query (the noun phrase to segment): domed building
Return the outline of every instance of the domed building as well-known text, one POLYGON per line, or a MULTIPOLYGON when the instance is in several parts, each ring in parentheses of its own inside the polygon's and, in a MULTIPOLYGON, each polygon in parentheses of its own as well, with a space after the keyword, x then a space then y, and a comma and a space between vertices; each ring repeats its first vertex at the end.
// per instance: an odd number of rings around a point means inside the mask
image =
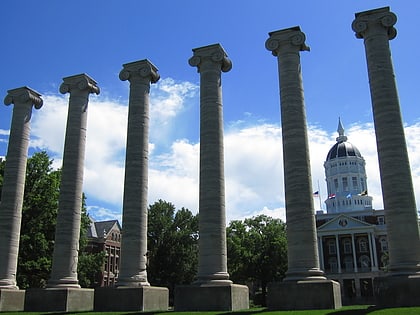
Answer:
POLYGON ((344 134, 344 129, 339 118, 338 131, 339 135, 336 139, 337 143, 329 150, 324 164, 327 186, 328 199, 325 202, 328 213, 338 213, 352 211, 358 211, 368 209, 372 209, 372 197, 368 196, 367 191, 367 178, 365 168, 365 161, 358 149, 354 145, 347 141, 347 137, 344 134))
POLYGON ((342 299, 344 304, 369 303, 373 301, 373 279, 378 276, 386 269, 388 261, 388 246, 384 210, 376 210, 372 208, 372 197, 368 195, 367 177, 365 167, 365 160, 356 146, 347 141, 342 123, 339 118, 336 142, 328 152, 324 165, 327 187, 326 212, 317 210, 316 219, 318 243, 321 270, 325 271, 327 277, 341 283, 342 299))

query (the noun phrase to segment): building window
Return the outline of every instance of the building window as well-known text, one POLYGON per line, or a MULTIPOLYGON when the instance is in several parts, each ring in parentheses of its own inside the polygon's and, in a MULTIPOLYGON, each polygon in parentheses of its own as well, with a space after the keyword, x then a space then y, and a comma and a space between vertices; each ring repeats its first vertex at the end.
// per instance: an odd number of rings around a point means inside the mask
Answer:
POLYGON ((328 253, 331 254, 336 254, 336 245, 334 240, 329 240, 328 243, 328 253))
POLYGON ((342 180, 343 187, 343 191, 348 191, 348 182, 347 177, 343 177, 342 180))
POLYGON ((360 179, 361 185, 361 191, 362 191, 366 190, 365 185, 364 179, 362 178, 360 179))
POLYGON ((379 225, 383 225, 385 224, 385 220, 384 216, 381 216, 377 217, 378 226, 379 225))
POLYGON ((363 253, 367 252, 368 250, 368 248, 367 239, 363 237, 358 240, 359 251, 363 253))
POLYGON ((336 178, 335 177, 334 182, 335 191, 338 191, 338 179, 336 178))
POLYGON ((333 273, 337 273, 338 271, 338 266, 336 257, 331 257, 328 259, 328 263, 330 267, 330 271, 333 273))
POLYGON ((343 240, 343 245, 344 253, 347 254, 351 254, 352 252, 351 240, 348 238, 347 238, 343 240))
POLYGON ((348 272, 353 272, 354 270, 353 264, 353 260, 352 256, 346 256, 344 259, 345 271, 348 272))
POLYGON ((357 189, 358 185, 357 184, 357 177, 352 177, 352 181, 353 189, 357 189))
POLYGON ((382 252, 387 252, 388 250, 388 245, 387 241, 385 237, 382 237, 380 240, 380 247, 382 252))
POLYGON ((359 259, 361 271, 364 272, 366 272, 370 270, 370 260, 368 256, 364 255, 362 255, 359 259))

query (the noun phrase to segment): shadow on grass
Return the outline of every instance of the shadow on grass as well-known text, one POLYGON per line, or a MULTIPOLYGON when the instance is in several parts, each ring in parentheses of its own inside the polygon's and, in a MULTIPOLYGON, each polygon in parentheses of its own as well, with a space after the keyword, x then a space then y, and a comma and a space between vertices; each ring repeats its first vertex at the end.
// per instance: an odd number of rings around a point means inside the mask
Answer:
POLYGON ((360 309, 342 310, 336 310, 332 312, 327 314, 328 315, 365 315, 380 309, 381 308, 379 308, 375 306, 370 306, 365 309, 360 309))

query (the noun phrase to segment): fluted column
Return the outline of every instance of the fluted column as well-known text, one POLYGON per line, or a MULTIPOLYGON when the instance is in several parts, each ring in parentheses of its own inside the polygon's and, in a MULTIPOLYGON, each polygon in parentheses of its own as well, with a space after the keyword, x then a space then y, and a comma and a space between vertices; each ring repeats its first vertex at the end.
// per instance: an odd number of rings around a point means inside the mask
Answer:
POLYGON ((312 194, 312 186, 305 110, 300 59, 300 51, 310 50, 305 44, 305 35, 301 32, 299 27, 295 27, 269 33, 269 38, 266 42, 266 48, 271 51, 278 61, 278 65, 280 88, 281 117, 283 148, 284 176, 288 247, 288 269, 285 280, 296 280, 325 279, 323 272, 319 267, 313 199, 312 194))
POLYGON ((117 285, 130 287, 149 286, 146 267, 147 259, 147 220, 148 166, 149 122, 149 102, 150 84, 158 81, 160 77, 155 66, 148 59, 125 64, 119 76, 121 80, 130 82, 130 88, 126 156, 123 207, 123 219, 124 233, 121 246, 121 262, 120 273, 117 285))
POLYGON ((197 278, 197 283, 207 283, 222 284, 231 283, 227 269, 226 226, 224 168, 223 127, 221 78, 221 72, 228 72, 232 66, 231 62, 226 53, 220 44, 216 44, 193 49, 193 56, 189 60, 189 64, 197 68, 200 75, 200 153, 199 196, 199 262, 197 278))
POLYGON ((79 288, 77 272, 82 201, 82 192, 86 137, 87 119, 87 110, 90 93, 99 94, 99 88, 94 80, 85 74, 81 74, 64 78, 60 90, 61 94, 70 93, 68 114, 64 148, 58 212, 57 219, 51 277, 47 285, 48 287, 67 288, 79 288))
POLYGON ((16 275, 18 258, 21 222, 25 183, 27 159, 30 131, 30 121, 32 113, 32 105, 37 109, 42 107, 43 101, 40 97, 39 93, 27 87, 22 87, 17 89, 9 90, 4 100, 5 105, 14 104, 4 175, 0 206, 0 289, 18 289, 16 282, 16 275))
POLYGON ((397 19, 395 14, 391 12, 388 7, 356 13, 352 26, 357 38, 363 38, 365 47, 375 130, 384 206, 387 225, 389 252, 389 271, 395 275, 420 273, 420 241, 415 199, 402 119, 390 51, 389 40, 396 38, 396 31, 393 26, 397 19))

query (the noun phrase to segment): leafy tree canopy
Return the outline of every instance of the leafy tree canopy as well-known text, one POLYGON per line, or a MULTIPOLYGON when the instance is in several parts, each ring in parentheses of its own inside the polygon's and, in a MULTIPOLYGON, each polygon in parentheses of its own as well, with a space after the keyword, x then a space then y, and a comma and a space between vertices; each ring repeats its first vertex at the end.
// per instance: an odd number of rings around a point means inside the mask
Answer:
POLYGON ((182 208, 176 211, 174 204, 160 200, 149 206, 148 213, 148 280, 152 285, 165 286, 169 288, 172 298, 175 284, 190 284, 194 279, 197 272, 198 248, 198 216, 191 213, 188 209, 182 208))
POLYGON ((228 270, 231 279, 236 283, 252 284, 256 288, 261 288, 264 300, 268 282, 281 280, 284 276, 287 269, 287 253, 286 224, 279 219, 275 219, 264 215, 260 215, 252 218, 248 218, 243 221, 237 220, 231 221, 227 229, 228 270))

